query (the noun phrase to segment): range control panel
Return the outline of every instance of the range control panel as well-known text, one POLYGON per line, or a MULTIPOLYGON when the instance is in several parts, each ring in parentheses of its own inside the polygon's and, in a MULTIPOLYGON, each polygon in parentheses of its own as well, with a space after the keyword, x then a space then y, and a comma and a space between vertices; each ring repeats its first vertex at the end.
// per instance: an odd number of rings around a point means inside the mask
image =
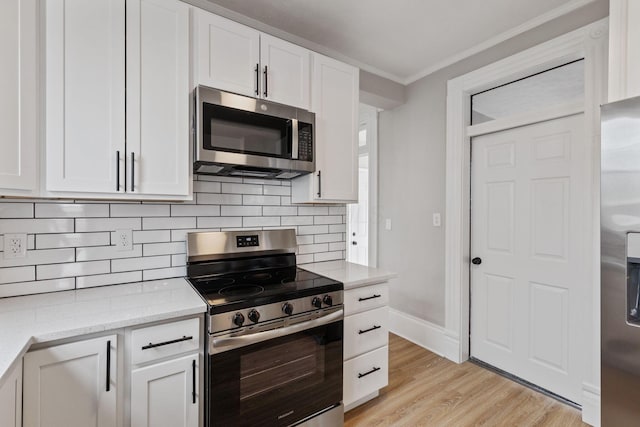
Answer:
POLYGON ((248 236, 236 236, 237 247, 239 248, 246 247, 255 247, 259 246, 259 242, 258 235, 250 235, 248 236))

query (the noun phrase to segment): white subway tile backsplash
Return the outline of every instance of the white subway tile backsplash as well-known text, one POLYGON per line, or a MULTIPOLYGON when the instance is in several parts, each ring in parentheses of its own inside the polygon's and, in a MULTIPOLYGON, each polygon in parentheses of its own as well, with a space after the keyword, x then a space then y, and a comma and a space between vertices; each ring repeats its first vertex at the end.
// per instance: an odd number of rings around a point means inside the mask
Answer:
POLYGON ((142 280, 142 271, 131 271, 133 272, 114 273, 98 275, 76 277, 76 288, 82 288, 95 287, 116 284, 138 282, 142 280))
POLYGON ((158 256, 134 258, 111 260, 111 272, 120 272, 151 269, 169 267, 171 262, 170 256, 166 255, 158 256))
POLYGON ((96 233, 73 233, 51 234, 39 234, 35 236, 35 245, 37 249, 61 248, 91 246, 99 246, 110 245, 110 236, 108 232, 98 232, 96 233))
POLYGON ((149 204, 111 204, 111 217, 159 217, 170 216, 170 209, 169 205, 149 204))
POLYGON ((0 200, 0 297, 77 288, 93 287, 144 280, 159 279, 186 275, 186 233, 193 232, 228 230, 293 228, 297 231, 299 248, 297 262, 301 264, 322 260, 342 259, 345 255, 346 209, 344 205, 324 205, 302 206, 291 205, 291 181, 228 177, 196 176, 194 200, 186 203, 78 201, 70 200, 0 200), (25 258, 6 260, 2 257, 3 233, 26 233, 28 250, 25 258), (119 251, 112 243, 116 242, 115 229, 133 229, 133 251, 119 251))
POLYGON ((140 230, 142 221, 141 218, 79 218, 75 220, 75 231, 80 232, 114 231, 120 229, 125 229, 140 230))
POLYGON ((0 219, 0 234, 13 233, 26 233, 30 234, 47 233, 59 233, 74 232, 74 219, 0 219))
POLYGON ((36 273, 38 280, 68 277, 108 273, 110 270, 110 261, 105 260, 103 261, 97 261, 81 262, 60 264, 40 265, 36 266, 36 273))
POLYGON ((48 203, 35 203, 35 218, 71 218, 94 217, 109 217, 109 204, 68 204, 62 203, 58 204, 48 203))
POLYGON ((177 229, 196 228, 196 217, 161 217, 159 218, 143 218, 142 220, 143 230, 158 229, 177 229))
POLYGON ((33 203, 20 203, 2 202, 0 205, 0 218, 34 218, 34 207, 33 203))

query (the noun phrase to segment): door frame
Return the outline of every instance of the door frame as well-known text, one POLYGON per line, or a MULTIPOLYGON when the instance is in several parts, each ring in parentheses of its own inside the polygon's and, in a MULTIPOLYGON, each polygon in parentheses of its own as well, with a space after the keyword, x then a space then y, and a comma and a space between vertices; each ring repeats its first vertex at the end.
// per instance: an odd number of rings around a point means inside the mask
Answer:
POLYGON ((446 167, 445 254, 445 326, 444 331, 447 347, 446 357, 458 363, 468 360, 470 351, 469 339, 470 303, 470 239, 471 135, 497 131, 548 119, 552 111, 545 114, 534 113, 513 119, 496 120, 490 124, 470 126, 471 110, 471 95, 579 59, 585 59, 585 93, 583 106, 569 105, 561 107, 560 115, 566 115, 577 109, 584 111, 586 124, 585 140, 589 145, 586 155, 587 178, 590 182, 588 222, 592 225, 586 241, 591 242, 589 274, 593 279, 589 290, 591 311, 588 319, 592 324, 584 330, 595 332, 590 336, 585 335, 586 347, 591 349, 583 384, 583 420, 599 420, 600 318, 599 224, 600 146, 600 106, 606 99, 606 81, 608 26, 608 17, 484 67, 448 81, 447 90, 446 167))

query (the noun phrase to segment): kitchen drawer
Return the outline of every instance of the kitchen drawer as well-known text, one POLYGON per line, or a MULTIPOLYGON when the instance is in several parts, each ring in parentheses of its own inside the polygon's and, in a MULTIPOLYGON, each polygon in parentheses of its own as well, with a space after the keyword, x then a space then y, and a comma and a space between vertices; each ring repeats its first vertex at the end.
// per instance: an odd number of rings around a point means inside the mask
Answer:
POLYGON ((345 362, 344 367, 343 401, 346 406, 380 389, 388 384, 388 346, 386 346, 365 354, 345 362))
POLYGON ((388 303, 388 285, 385 283, 348 290, 344 292, 344 305, 345 315, 356 313, 387 305, 388 303))
POLYGON ((136 329, 131 332, 131 356, 133 364, 138 364, 191 351, 195 351, 199 350, 200 344, 200 335, 201 327, 199 318, 194 318, 185 320, 136 329))
POLYGON ((381 307, 376 309, 345 317, 344 322, 344 359, 346 360, 351 358, 378 348, 388 344, 388 332, 387 327, 388 307, 381 307))

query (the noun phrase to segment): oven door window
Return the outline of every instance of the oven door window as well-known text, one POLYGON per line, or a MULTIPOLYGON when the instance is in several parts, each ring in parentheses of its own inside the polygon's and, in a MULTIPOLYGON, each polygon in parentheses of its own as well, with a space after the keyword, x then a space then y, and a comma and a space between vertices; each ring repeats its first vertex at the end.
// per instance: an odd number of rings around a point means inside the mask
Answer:
POLYGON ((292 124, 291 120, 236 109, 212 104, 203 103, 203 133, 204 137, 203 148, 220 151, 290 159, 292 155, 292 124))
POLYGON ((342 398, 342 321, 212 356, 209 361, 210 377, 209 412, 209 426, 286 426, 340 402, 342 398))

